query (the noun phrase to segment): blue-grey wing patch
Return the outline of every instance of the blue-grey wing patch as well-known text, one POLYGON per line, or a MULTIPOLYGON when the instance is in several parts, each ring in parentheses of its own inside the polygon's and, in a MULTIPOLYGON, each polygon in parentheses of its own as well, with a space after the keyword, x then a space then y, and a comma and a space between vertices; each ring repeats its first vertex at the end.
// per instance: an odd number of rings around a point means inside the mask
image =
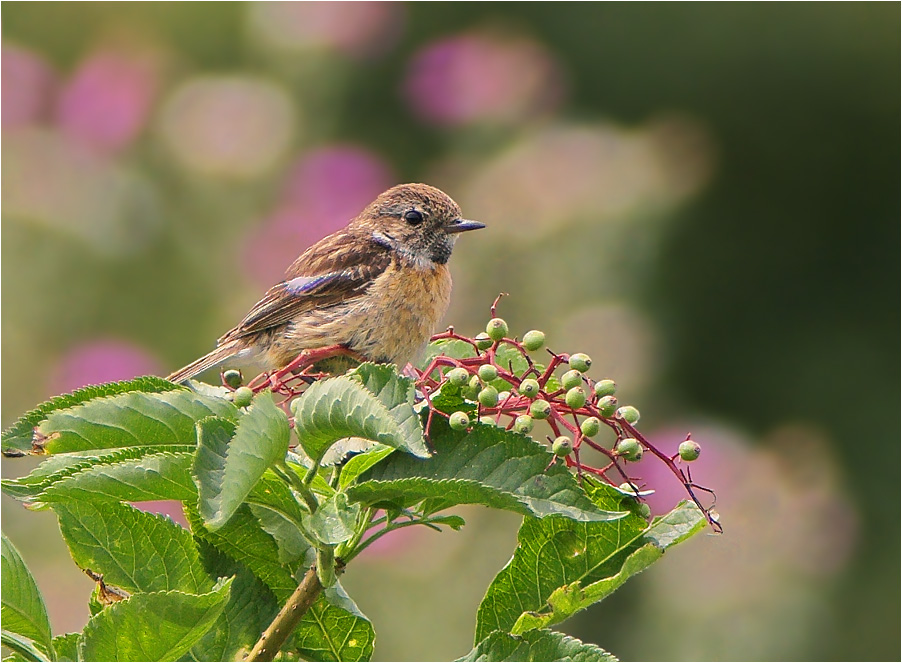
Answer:
POLYGON ((249 312, 238 326, 231 330, 220 339, 219 343, 256 333, 285 323, 311 309, 331 306, 363 293, 369 286, 388 266, 391 259, 387 257, 367 263, 348 265, 344 269, 313 276, 297 276, 273 286, 266 294, 249 312))
POLYGON ((294 295, 313 291, 324 284, 342 277, 342 272, 335 272, 327 274, 313 277, 303 276, 296 277, 284 282, 284 289, 287 294, 294 295))

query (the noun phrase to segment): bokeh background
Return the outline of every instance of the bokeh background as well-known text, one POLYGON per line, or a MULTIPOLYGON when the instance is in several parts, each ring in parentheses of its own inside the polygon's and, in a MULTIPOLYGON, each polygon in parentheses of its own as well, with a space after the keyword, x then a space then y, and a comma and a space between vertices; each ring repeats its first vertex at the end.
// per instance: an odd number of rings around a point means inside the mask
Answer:
MULTIPOLYGON (((488 229, 460 240, 452 262, 456 291, 446 321, 471 334, 481 329, 497 292, 510 292, 499 309, 516 333, 541 327, 556 350, 589 352, 599 376, 616 378, 622 399, 643 410, 642 428, 662 446, 673 449, 689 430, 705 449, 693 475, 716 490, 725 535, 696 537, 607 601, 565 624, 564 629, 628 659, 894 660, 900 657, 898 352, 900 9, 896 3, 715 4, 513 3, 3 3, 2 17, 2 425, 43 399, 84 384, 150 373, 165 374, 207 351, 308 244, 341 226, 381 190, 405 180, 439 185, 488 229)), ((470 650, 476 607, 487 584, 513 551, 518 518, 469 508, 462 533, 412 532, 389 539, 350 568, 344 583, 376 626, 378 659, 450 659, 470 650)), ((57 634, 82 628, 91 584, 69 560, 51 515, 29 513, 3 497, 3 526, 37 575, 57 634)), ((678 487, 652 462, 637 471, 658 492, 652 506, 661 512, 681 497, 678 487)), ((3 460, 4 476, 24 473, 27 463, 3 460)))

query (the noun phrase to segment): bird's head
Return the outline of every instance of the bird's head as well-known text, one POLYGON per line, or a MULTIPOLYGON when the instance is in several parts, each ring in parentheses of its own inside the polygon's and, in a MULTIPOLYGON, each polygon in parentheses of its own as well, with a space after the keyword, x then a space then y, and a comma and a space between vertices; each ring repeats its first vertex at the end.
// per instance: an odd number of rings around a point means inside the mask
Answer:
POLYGON ((462 218, 460 208, 455 201, 437 188, 424 184, 403 184, 394 187, 379 195, 355 220, 355 225, 371 233, 372 239, 382 245, 402 253, 419 265, 426 267, 435 263, 444 264, 449 260, 458 233, 483 228, 484 224, 462 218))

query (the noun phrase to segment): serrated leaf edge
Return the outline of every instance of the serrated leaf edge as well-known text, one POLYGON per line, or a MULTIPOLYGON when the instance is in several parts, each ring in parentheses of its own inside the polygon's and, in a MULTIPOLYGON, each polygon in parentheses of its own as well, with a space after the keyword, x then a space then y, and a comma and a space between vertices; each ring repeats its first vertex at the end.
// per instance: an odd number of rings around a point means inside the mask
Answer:
POLYGON ((165 391, 174 391, 186 388, 154 376, 142 376, 129 380, 111 382, 98 385, 87 385, 66 393, 57 395, 43 402, 36 407, 23 414, 0 434, 0 444, 5 446, 11 439, 25 434, 16 430, 23 427, 36 416, 42 415, 28 428, 32 430, 46 420, 47 414, 57 411, 67 409, 101 398, 134 392, 149 393, 161 393, 165 391), (134 384, 139 381, 160 381, 157 386, 166 388, 154 389, 147 389, 135 388, 101 396, 92 396, 63 407, 53 407, 54 403, 75 395, 82 391, 97 389, 109 386, 122 386, 134 384))

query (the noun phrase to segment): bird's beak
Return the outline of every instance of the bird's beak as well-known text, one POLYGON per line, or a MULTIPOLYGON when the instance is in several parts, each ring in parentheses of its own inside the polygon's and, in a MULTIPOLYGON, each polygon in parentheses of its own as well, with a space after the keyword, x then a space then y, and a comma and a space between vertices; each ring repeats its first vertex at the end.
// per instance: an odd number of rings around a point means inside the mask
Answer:
POLYGON ((470 220, 460 219, 456 219, 454 222, 444 227, 445 232, 451 234, 480 229, 485 227, 485 225, 479 222, 470 220))

